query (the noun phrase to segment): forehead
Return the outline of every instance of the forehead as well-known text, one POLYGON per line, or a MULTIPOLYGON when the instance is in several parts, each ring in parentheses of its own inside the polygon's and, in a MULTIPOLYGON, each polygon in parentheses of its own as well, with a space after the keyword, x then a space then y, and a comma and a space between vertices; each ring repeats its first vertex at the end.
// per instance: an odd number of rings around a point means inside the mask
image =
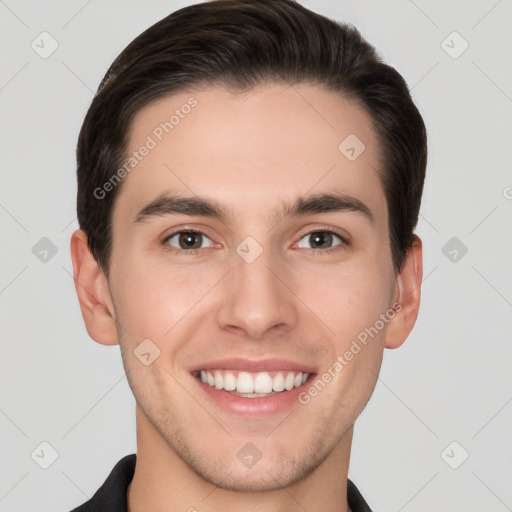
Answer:
POLYGON ((230 205, 232 210, 241 213, 254 211, 271 213, 283 200, 288 203, 307 193, 338 192, 353 196, 381 211, 386 208, 379 172, 379 150, 369 114, 353 101, 314 85, 302 84, 272 84, 237 93, 218 86, 199 91, 182 92, 164 97, 139 111, 132 122, 128 140, 125 164, 130 161, 114 211, 114 218, 131 219, 142 206, 162 193, 205 196, 230 205))

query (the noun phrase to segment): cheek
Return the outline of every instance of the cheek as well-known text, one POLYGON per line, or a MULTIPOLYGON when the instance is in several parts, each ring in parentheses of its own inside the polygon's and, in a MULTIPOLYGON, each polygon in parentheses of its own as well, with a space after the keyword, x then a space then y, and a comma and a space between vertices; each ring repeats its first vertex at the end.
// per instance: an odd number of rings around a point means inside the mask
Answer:
POLYGON ((339 421, 344 421, 344 415, 349 411, 360 411, 373 391, 382 360, 386 329, 394 314, 392 308, 391 279, 381 270, 369 271, 367 266, 364 271, 355 271, 341 273, 335 278, 331 277, 323 283, 330 292, 316 294, 317 302, 311 307, 325 318, 330 330, 329 353, 323 371, 327 379, 332 378, 333 385, 329 387, 323 403, 328 404, 332 399, 340 405, 339 421))
MULTIPOLYGON (((197 267, 183 265, 177 266, 165 265, 160 262, 152 264, 141 265, 144 258, 140 257, 138 263, 136 257, 130 261, 126 260, 116 268, 115 281, 116 285, 114 290, 116 310, 118 319, 135 340, 146 338, 163 339, 169 331, 184 318, 215 284, 218 280, 218 272, 213 268, 202 267, 201 270, 197 267)), ((126 332, 122 334, 126 337, 126 332)))
POLYGON ((302 273, 301 282, 301 290, 298 294, 306 303, 328 326, 332 334, 342 345, 354 338, 363 330, 372 326, 391 306, 393 286, 392 272, 377 265, 373 261, 373 267, 368 263, 360 265, 334 266, 321 272, 302 273))

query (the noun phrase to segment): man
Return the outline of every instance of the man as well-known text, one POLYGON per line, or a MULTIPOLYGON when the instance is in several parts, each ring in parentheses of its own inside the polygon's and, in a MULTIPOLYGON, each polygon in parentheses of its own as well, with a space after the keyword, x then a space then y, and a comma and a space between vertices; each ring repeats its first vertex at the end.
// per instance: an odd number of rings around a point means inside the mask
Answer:
POLYGON ((79 512, 103 510, 136 512, 234 510, 356 512, 371 510, 348 476, 353 424, 373 392, 385 348, 399 347, 413 328, 419 307, 422 272, 421 240, 413 233, 418 217, 427 158, 425 126, 401 75, 382 61, 354 27, 333 22, 289 0, 219 0, 182 8, 145 31, 122 52, 105 76, 84 121, 78 144, 78 217, 81 229, 72 235, 71 248, 77 294, 88 333, 98 344, 119 344, 128 381, 136 399, 137 453, 122 458, 93 498, 75 510, 79 512))

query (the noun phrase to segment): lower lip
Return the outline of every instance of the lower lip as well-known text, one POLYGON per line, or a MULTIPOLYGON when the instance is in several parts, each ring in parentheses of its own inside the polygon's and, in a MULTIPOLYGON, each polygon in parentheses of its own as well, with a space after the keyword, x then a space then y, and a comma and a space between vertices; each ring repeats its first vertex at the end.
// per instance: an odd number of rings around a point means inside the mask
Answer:
POLYGON ((260 416, 270 416, 285 412, 298 402, 298 396, 312 381, 313 375, 310 375, 307 381, 300 386, 288 391, 277 392, 267 397, 259 397, 251 398, 236 396, 227 391, 215 388, 194 377, 194 379, 209 398, 213 402, 220 408, 229 413, 247 416, 251 415, 260 416))

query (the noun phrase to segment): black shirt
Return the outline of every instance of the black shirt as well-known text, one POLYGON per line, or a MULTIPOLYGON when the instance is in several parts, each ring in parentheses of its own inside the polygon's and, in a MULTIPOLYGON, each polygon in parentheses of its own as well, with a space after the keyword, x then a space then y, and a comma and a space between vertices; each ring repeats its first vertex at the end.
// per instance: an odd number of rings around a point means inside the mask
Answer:
MULTIPOLYGON (((70 512, 127 512, 127 506, 126 497, 127 489, 133 478, 135 469, 136 459, 136 454, 130 454, 118 461, 105 481, 92 498, 80 506, 70 512)), ((352 512, 372 512, 353 482, 348 479, 347 486, 348 503, 352 512)))

